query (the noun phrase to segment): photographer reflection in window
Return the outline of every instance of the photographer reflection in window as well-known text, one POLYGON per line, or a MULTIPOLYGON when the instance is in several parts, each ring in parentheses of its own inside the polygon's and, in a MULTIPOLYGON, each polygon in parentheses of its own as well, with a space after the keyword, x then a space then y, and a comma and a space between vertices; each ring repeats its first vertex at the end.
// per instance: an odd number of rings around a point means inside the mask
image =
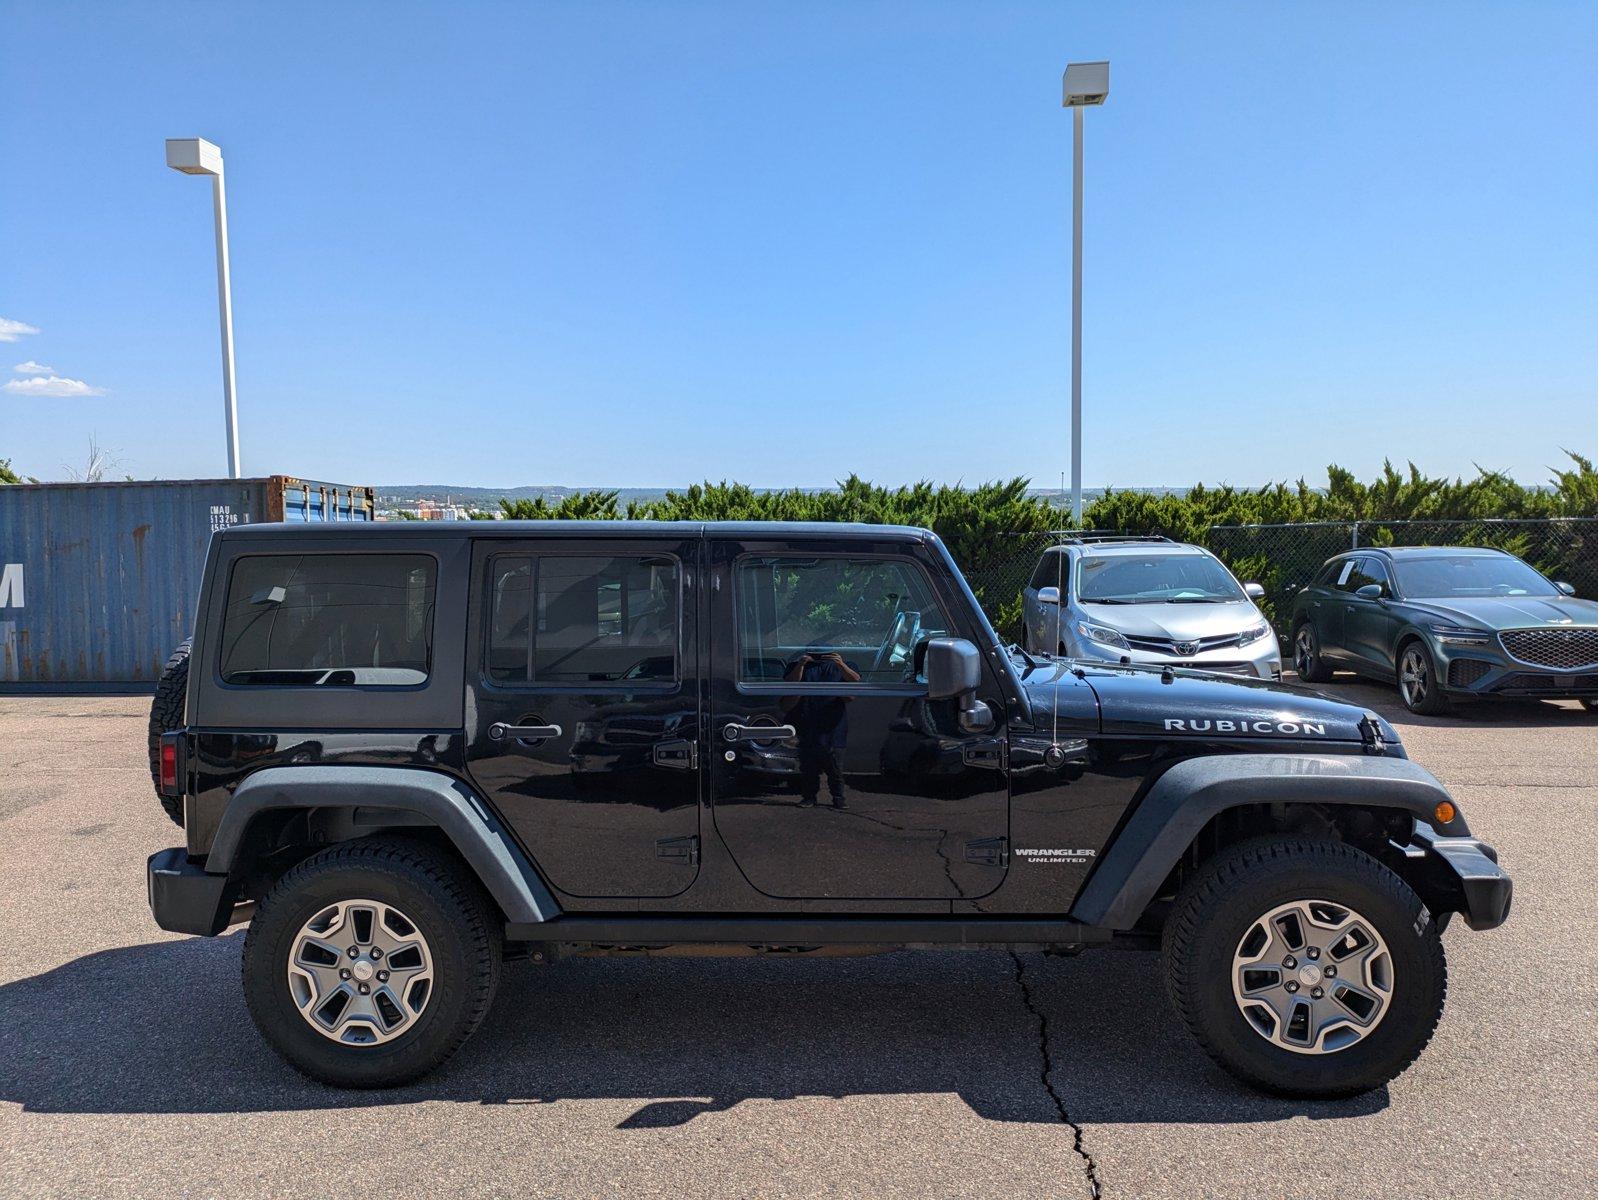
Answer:
MULTIPOLYGON (((841 810, 846 807, 840 758, 847 744, 849 696, 803 695, 783 698, 785 716, 797 732, 802 807, 813 807, 817 802, 821 779, 825 776, 830 798, 834 807, 841 810)), ((861 679, 859 672, 834 651, 812 650, 799 655, 788 667, 784 675, 785 681, 821 684, 856 683, 861 679)))

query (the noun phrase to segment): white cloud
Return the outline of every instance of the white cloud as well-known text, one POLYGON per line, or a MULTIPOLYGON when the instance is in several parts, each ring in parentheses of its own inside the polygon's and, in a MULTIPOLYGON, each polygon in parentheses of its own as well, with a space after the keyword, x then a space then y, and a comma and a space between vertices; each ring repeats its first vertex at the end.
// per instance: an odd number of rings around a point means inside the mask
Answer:
POLYGON ((31 360, 13 366, 13 371, 18 374, 29 375, 40 375, 53 376, 57 374, 54 368, 31 360))
POLYGON ((16 320, 0 317, 0 342, 15 342, 22 336, 40 333, 40 329, 16 320))
POLYGON ((35 376, 30 378, 10 380, 0 386, 0 390, 13 394, 29 397, 69 398, 105 396, 105 389, 92 386, 83 381, 53 376, 35 376))

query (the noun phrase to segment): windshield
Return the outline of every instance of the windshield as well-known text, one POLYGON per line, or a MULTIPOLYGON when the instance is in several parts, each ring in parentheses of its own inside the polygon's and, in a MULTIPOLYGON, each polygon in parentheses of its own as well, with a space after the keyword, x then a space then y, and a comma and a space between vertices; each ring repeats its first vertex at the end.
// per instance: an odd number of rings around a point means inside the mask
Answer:
POLYGON ((1208 555, 1150 553, 1083 558, 1077 567, 1076 588, 1078 600, 1088 603, 1113 604, 1155 603, 1216 603, 1245 600, 1245 594, 1221 562, 1208 555))
POLYGON ((1407 598, 1452 598, 1506 596, 1555 596, 1561 594, 1544 576, 1519 559, 1506 555, 1456 555, 1396 560, 1394 566, 1400 593, 1407 598))

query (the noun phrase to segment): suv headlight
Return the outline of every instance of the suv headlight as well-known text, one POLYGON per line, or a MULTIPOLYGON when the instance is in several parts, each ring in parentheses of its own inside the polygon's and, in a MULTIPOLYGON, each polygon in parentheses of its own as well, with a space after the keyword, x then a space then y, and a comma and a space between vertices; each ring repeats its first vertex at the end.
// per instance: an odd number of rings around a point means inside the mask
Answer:
POLYGON ((1489 631, 1473 628, 1446 624, 1434 624, 1428 627, 1440 643, 1446 645, 1483 647, 1490 643, 1489 631))
POLYGON ((1114 629, 1080 620, 1075 626, 1078 634, 1096 643, 1122 649, 1131 649, 1130 644, 1124 635, 1114 629))
POLYGON ((1267 635, 1271 631, 1268 623, 1263 622, 1255 626, 1245 630, 1239 634, 1239 646, 1248 645, 1267 635))

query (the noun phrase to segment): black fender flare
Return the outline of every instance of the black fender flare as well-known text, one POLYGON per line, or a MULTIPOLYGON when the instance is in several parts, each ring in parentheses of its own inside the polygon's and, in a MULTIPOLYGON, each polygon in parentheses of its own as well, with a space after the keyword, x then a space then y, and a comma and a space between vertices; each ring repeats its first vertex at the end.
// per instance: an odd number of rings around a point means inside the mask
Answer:
POLYGON ((1170 767, 1150 788, 1098 862, 1072 906, 1070 917, 1086 924, 1119 930, 1133 928, 1171 871, 1209 820, 1228 808, 1265 804, 1337 805, 1400 809, 1451 837, 1469 835, 1462 814, 1444 826, 1435 825, 1436 804, 1451 798, 1440 782, 1424 768, 1408 759, 1360 755, 1234 754, 1188 758, 1170 767))
POLYGON ((288 809, 359 809, 364 819, 356 822, 381 826, 384 812, 412 815, 401 824, 417 824, 416 818, 443 831, 511 923, 541 923, 559 915, 560 908, 532 865, 486 803, 460 780, 442 773, 411 767, 293 765, 265 768, 246 777, 227 804, 205 863, 207 874, 227 874, 237 866, 238 852, 251 823, 264 811, 288 809))

